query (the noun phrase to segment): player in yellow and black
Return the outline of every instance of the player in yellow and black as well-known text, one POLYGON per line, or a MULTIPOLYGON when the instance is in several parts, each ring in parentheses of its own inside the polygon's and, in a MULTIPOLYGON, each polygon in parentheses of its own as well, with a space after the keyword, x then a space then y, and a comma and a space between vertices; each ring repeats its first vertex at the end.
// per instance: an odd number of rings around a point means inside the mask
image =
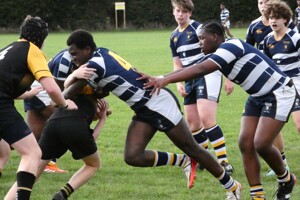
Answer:
POLYGON ((21 158, 17 173, 17 190, 10 190, 7 196, 16 194, 19 200, 25 200, 30 199, 31 191, 36 177, 37 167, 41 157, 41 151, 35 138, 14 105, 14 99, 27 91, 32 83, 35 79, 39 81, 43 87, 48 93, 54 103, 66 109, 77 109, 76 104, 70 100, 65 100, 58 86, 55 82, 48 68, 47 62, 44 55, 41 50, 45 39, 48 34, 47 24, 38 17, 27 16, 21 25, 20 30, 20 40, 12 43, 0 50, 0 139, 4 140, 12 146, 17 151, 21 158))

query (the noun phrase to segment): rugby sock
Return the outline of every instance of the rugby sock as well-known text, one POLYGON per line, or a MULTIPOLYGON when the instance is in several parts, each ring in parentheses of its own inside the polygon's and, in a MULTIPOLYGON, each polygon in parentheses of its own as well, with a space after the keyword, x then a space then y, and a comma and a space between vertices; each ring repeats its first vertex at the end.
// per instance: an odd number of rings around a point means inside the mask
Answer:
POLYGON ((35 181, 36 177, 31 173, 23 171, 19 171, 17 174, 17 194, 16 199, 29 200, 30 198, 31 193, 33 185, 35 181))
POLYGON ((153 151, 155 155, 155 157, 153 167, 160 166, 168 165, 179 166, 184 166, 184 165, 186 162, 188 157, 185 155, 181 154, 177 154, 165 152, 153 151))
POLYGON ((287 165, 287 161, 286 157, 285 152, 281 152, 281 156, 283 161, 285 165, 287 165))
POLYGON ((209 143, 207 136, 206 132, 205 132, 204 128, 202 128, 198 130, 192 132, 194 138, 200 146, 206 149, 208 149, 208 141, 209 143))
POLYGON ((60 189, 61 192, 65 199, 66 198, 67 199, 74 191, 73 187, 72 187, 68 182, 65 186, 60 189))
POLYGON ((228 173, 224 172, 226 171, 224 169, 223 172, 221 176, 219 177, 218 178, 218 179, 223 186, 225 190, 226 189, 228 191, 234 191, 236 190, 238 186, 237 184, 228 173))
POLYGON ((217 123, 216 125, 210 128, 205 130, 208 138, 209 138, 211 144, 215 151, 215 153, 218 159, 219 163, 220 163, 223 161, 228 162, 227 155, 226 147, 225 145, 225 141, 222 130, 221 129, 217 123))
POLYGON ((288 170, 285 170, 285 173, 282 175, 277 176, 277 181, 280 183, 286 183, 290 181, 290 174, 288 170))
POLYGON ((265 197, 265 193, 261 184, 258 185, 250 186, 250 194, 253 199, 255 198, 256 199, 260 199, 264 200, 266 196, 265 197))

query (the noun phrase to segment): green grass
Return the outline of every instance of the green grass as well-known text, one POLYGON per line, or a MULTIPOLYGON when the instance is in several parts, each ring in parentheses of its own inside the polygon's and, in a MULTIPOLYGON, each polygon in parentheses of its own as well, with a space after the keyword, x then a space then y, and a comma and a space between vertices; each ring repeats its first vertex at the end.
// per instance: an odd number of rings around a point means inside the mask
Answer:
MULTIPOLYGON (((123 161, 123 152, 127 129, 133 113, 125 104, 113 96, 109 96, 108 100, 113 113, 108 119, 97 142, 101 156, 102 168, 93 179, 73 194, 70 199, 113 200, 121 199, 126 200, 182 200, 207 199, 216 200, 225 199, 225 193, 218 181, 206 171, 197 172, 197 180, 192 190, 186 189, 186 181, 179 167, 137 168, 129 166, 123 161)), ((153 75, 158 75, 172 71, 172 61, 169 46, 169 37, 172 30, 166 31, 120 32, 93 33, 98 46, 106 47, 116 52, 140 70, 153 75)), ((222 93, 218 113, 218 122, 222 128, 225 136, 229 159, 235 168, 234 178, 240 181, 244 187, 243 194, 244 199, 249 199, 249 187, 245 176, 237 143, 240 123, 240 118, 247 95, 237 85, 233 94, 228 97, 222 93)), ((50 174, 44 173, 35 186, 32 195, 33 200, 51 199, 52 195, 65 184, 74 172, 81 167, 82 162, 73 160, 69 153, 58 160, 61 167, 70 171, 66 174, 50 174)), ((283 130, 285 139, 287 159, 290 167, 295 174, 300 178, 299 157, 300 148, 298 144, 299 138, 291 119, 283 130)), ((0 180, 0 200, 15 180, 15 173, 20 160, 14 151, 4 171, 4 175, 0 180)), ((69 33, 49 33, 44 50, 46 55, 49 59, 59 51, 66 47, 66 40, 69 33)), ((158 132, 148 146, 149 149, 180 153, 179 149, 172 144, 163 133, 158 132)), ((276 189, 276 182, 275 177, 268 177, 262 176, 262 182, 268 198, 271 199, 276 189)), ((19 37, 14 34, 1 34, 0 47, 8 44, 19 37)), ((246 29, 232 29, 233 34, 241 39, 245 37, 246 29)), ((300 187, 296 186, 293 196, 295 200, 300 197, 300 187)), ((23 114, 23 102, 19 100, 15 103, 23 114)), ((266 172, 269 167, 262 161, 262 173, 266 172)), ((176 93, 175 84, 168 86, 176 93)))

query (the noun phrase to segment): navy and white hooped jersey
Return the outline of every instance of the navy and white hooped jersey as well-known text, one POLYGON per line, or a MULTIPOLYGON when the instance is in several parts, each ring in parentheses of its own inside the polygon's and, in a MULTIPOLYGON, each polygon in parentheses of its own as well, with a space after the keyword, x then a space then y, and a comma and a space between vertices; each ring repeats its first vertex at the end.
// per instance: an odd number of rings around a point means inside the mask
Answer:
POLYGON ((200 47, 199 40, 197 34, 198 30, 201 26, 202 25, 198 22, 193 20, 191 20, 190 24, 183 30, 179 30, 179 28, 176 28, 172 33, 170 39, 170 46, 172 53, 172 57, 179 57, 180 60, 184 68, 192 65, 194 64, 201 59, 202 59, 203 55, 202 51, 200 47))
MULTIPOLYGON (((252 45, 252 46, 256 46, 260 51, 263 51, 263 47, 264 39, 268 34, 272 32, 272 30, 270 26, 269 25, 265 25, 262 20, 262 17, 260 17, 253 21, 252 21, 248 28, 245 42, 252 45)), ((288 27, 293 30, 297 32, 297 29, 292 21, 293 20, 291 20, 288 27)))
POLYGON ((228 16, 229 18, 230 13, 228 9, 224 8, 225 9, 221 10, 220 17, 221 22, 224 23, 224 21, 225 21, 228 16))
POLYGON ((288 29, 286 33, 280 40, 275 38, 274 32, 271 32, 264 40, 264 53, 276 63, 282 71, 290 77, 296 77, 300 76, 300 41, 300 34, 290 29, 288 29))
POLYGON ((71 72, 71 71, 75 66, 71 61, 71 56, 67 49, 65 49, 60 52, 48 62, 48 66, 55 79, 62 81, 65 81, 67 77, 71 72))
POLYGON ((283 73, 275 63, 269 58, 261 52, 252 46, 238 39, 234 38, 226 41, 208 58, 214 62, 219 66, 221 72, 230 80, 241 86, 247 93, 254 97, 262 96, 268 94, 278 88, 287 84, 290 79, 287 75, 283 73))
POLYGON ((95 68, 96 72, 90 81, 105 89, 106 90, 111 92, 119 98, 125 102, 135 111, 136 111, 147 103, 151 97, 150 92, 152 91, 143 89, 145 81, 135 80, 140 76, 131 65, 117 54, 107 49, 103 48, 99 48, 94 53, 91 59, 87 63, 88 67, 95 68))

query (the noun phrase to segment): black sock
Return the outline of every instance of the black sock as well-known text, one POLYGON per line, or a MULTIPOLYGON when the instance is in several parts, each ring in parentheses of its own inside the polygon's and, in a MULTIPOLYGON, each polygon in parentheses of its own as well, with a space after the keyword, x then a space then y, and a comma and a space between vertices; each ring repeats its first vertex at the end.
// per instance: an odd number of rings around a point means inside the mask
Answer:
POLYGON ((17 198, 15 199, 29 200, 30 198, 31 193, 33 185, 35 181, 36 177, 31 173, 23 171, 19 171, 17 174, 17 198))
POLYGON ((60 189, 62 190, 60 190, 65 198, 68 198, 74 191, 73 187, 68 183, 62 188, 60 189))

